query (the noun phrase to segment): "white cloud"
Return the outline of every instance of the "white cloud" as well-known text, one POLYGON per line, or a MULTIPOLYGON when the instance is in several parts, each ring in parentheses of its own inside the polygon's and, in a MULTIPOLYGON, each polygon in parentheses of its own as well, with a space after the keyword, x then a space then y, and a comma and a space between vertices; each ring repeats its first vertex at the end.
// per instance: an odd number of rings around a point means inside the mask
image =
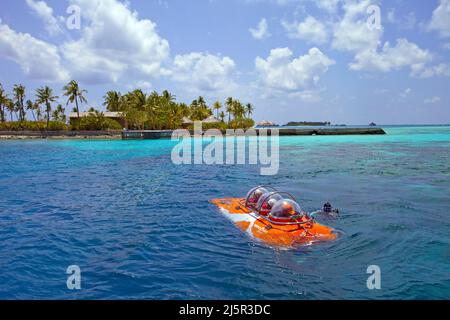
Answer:
MULTIPOLYGON (((342 19, 334 25, 332 47, 337 50, 349 52, 355 54, 353 62, 349 64, 350 70, 387 72, 404 68, 409 67, 413 76, 427 77, 446 74, 445 68, 441 65, 434 67, 426 67, 426 64, 433 60, 433 55, 427 50, 421 48, 416 44, 401 38, 396 40, 395 46, 391 46, 389 42, 385 42, 381 47, 381 38, 383 34, 383 29, 370 28, 367 24, 367 8, 371 4, 370 0, 363 0, 359 1, 346 1, 343 5, 344 15, 342 19)), ((410 13, 400 19, 397 18, 393 9, 387 12, 387 21, 391 23, 398 23, 401 28, 413 28, 416 22, 415 13, 410 13)))
POLYGON ((427 28, 431 31, 438 31, 441 37, 450 37, 450 0, 440 0, 439 6, 433 11, 432 18, 427 28))
POLYGON ((83 23, 88 25, 81 30, 81 39, 63 44, 61 48, 64 56, 70 66, 74 76, 87 82, 99 82, 116 81, 125 74, 133 74, 149 76, 157 76, 168 72, 162 66, 169 56, 169 45, 168 41, 160 37, 156 30, 156 26, 152 21, 145 19, 139 19, 137 12, 132 12, 127 4, 114 0, 75 0, 71 2, 81 7, 83 14, 83 23))
POLYGON ((329 12, 335 12, 340 1, 341 0, 316 0, 315 2, 318 8, 323 9, 329 12))
POLYGON ((308 53, 292 60, 293 52, 288 48, 280 48, 272 49, 268 58, 265 59, 258 57, 255 60, 256 69, 259 73, 264 84, 271 88, 280 90, 293 91, 306 90, 316 85, 319 80, 321 75, 325 73, 335 62, 322 53, 319 49, 314 47, 310 49, 308 53))
POLYGON ((327 41, 328 37, 327 31, 325 25, 313 17, 309 15, 303 22, 299 22, 289 23, 285 21, 282 22, 283 27, 287 32, 289 38, 306 40, 307 42, 321 44, 325 43, 327 41))
POLYGON ((131 84, 128 84, 127 87, 129 90, 140 89, 144 91, 148 91, 153 88, 152 84, 149 82, 144 80, 140 80, 131 84))
POLYGON ((381 27, 380 29, 374 28, 369 28, 367 21, 368 16, 366 12, 367 8, 371 3, 370 0, 363 0, 358 2, 350 1, 346 2, 343 6, 344 14, 343 18, 339 22, 335 23, 333 30, 333 37, 332 47, 337 50, 351 52, 359 52, 370 49, 376 48, 379 44, 383 31, 381 27))
POLYGON ((224 91, 229 89, 235 85, 232 79, 235 67, 235 63, 230 57, 223 57, 206 53, 194 52, 188 54, 175 56, 174 61, 174 66, 172 76, 174 80, 182 82, 189 86, 202 91, 224 91))
POLYGON ((336 11, 338 4, 344 0, 245 0, 246 3, 264 3, 262 2, 274 3, 283 6, 291 4, 296 4, 301 3, 299 4, 310 2, 308 3, 313 3, 320 9, 322 9, 331 13, 336 11))
POLYGON ((410 88, 405 89, 401 94, 400 92, 400 97, 403 98, 407 98, 405 97, 409 96, 412 91, 412 89, 410 88))
POLYGON ((258 24, 256 28, 250 28, 249 30, 253 38, 260 40, 267 38, 270 36, 270 33, 269 33, 267 20, 264 18, 262 18, 258 24))
POLYGON ((445 43, 443 46, 444 49, 449 50, 450 50, 450 43, 445 43))
POLYGON ((410 12, 402 19, 400 23, 400 27, 403 29, 412 29, 415 27, 417 20, 416 16, 414 12, 410 12))
POLYGON ((306 91, 294 92, 293 92, 289 94, 289 98, 299 99, 305 102, 312 103, 316 103, 322 101, 322 97, 320 96, 320 92, 316 90, 304 90, 306 91))
MULTIPOLYGON (((146 81, 150 78, 171 74, 164 66, 170 63, 169 43, 158 34, 156 26, 152 21, 139 18, 137 12, 131 10, 126 3, 116 0, 71 0, 70 3, 79 6, 83 15, 82 28, 79 33, 79 38, 74 40, 68 40, 57 46, 35 38, 27 34, 18 33, 3 25, 0 36, 0 53, 18 63, 29 77, 60 81, 69 77, 85 83, 106 83, 122 81, 124 83, 146 81)), ((36 12, 52 21, 53 11, 43 2, 27 0, 29 5, 36 12)))
POLYGON ((27 5, 31 8, 36 15, 42 19, 45 25, 45 29, 50 35, 54 35, 62 33, 61 22, 62 17, 56 18, 53 14, 53 9, 47 5, 47 3, 43 1, 26 0, 27 5))
POLYGON ((380 52, 374 48, 358 52, 355 57, 355 61, 349 65, 352 70, 362 70, 387 72, 393 70, 397 70, 406 67, 431 61, 432 57, 429 51, 419 48, 416 44, 408 42, 406 39, 398 39, 395 46, 393 48, 387 41, 380 52))
POLYGON ((80 6, 83 13, 83 28, 80 32, 80 38, 62 43, 59 47, 34 38, 30 35, 17 33, 5 25, 1 25, 0 42, 0 54, 20 64, 25 74, 35 78, 58 81, 67 81, 70 77, 85 83, 101 83, 120 82, 125 85, 132 85, 146 90, 152 87, 151 78, 170 75, 174 80, 182 82, 185 86, 206 91, 229 89, 235 85, 233 79, 235 64, 231 58, 196 52, 177 56, 171 61, 168 41, 159 36, 156 30, 156 26, 152 21, 139 18, 137 13, 130 10, 127 4, 114 0, 72 0, 71 3, 80 6), (61 67, 63 62, 68 70, 61 67))
POLYGON ((416 16, 414 12, 410 12, 407 14, 403 16, 399 17, 397 17, 395 9, 390 9, 387 14, 386 19, 389 23, 398 25, 400 29, 409 30, 414 28, 416 24, 417 21, 416 16))
POLYGON ((68 77, 67 71, 62 67, 59 52, 56 46, 37 39, 26 33, 19 33, 11 29, 0 21, 0 56, 5 57, 19 64, 24 73, 32 79, 44 79, 50 81, 65 81, 68 77))
POLYGON ((437 96, 434 96, 434 97, 426 99, 424 101, 425 104, 433 104, 437 103, 441 101, 441 98, 437 96))
POLYGON ((428 67, 425 64, 421 63, 419 64, 413 65, 412 68, 411 75, 416 77, 423 78, 428 78, 436 76, 450 76, 450 65, 445 63, 441 63, 437 65, 428 67))
POLYGON ((387 13, 386 17, 388 22, 391 23, 396 23, 397 21, 396 15, 395 13, 395 9, 392 8, 388 10, 387 13))

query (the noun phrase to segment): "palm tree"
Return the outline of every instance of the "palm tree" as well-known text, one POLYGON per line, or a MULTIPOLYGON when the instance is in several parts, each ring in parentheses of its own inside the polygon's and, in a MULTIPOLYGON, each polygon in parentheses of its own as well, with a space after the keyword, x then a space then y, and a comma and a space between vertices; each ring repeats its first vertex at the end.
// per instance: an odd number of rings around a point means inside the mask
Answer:
POLYGON ((219 115, 220 118, 222 122, 224 122, 225 114, 222 110, 219 115))
POLYGON ((198 101, 196 99, 192 101, 189 107, 190 111, 190 116, 191 120, 198 120, 197 118, 198 108, 199 110, 198 101))
POLYGON ((169 102, 175 101, 176 98, 174 94, 173 96, 168 90, 164 90, 162 93, 163 98, 167 100, 169 102))
POLYGON ((20 108, 17 104, 16 102, 15 104, 13 100, 12 103, 13 101, 14 110, 14 114, 17 121, 20 121, 20 115, 19 117, 18 112, 20 108))
POLYGON ((121 93, 116 91, 108 91, 104 97, 104 101, 103 104, 106 108, 107 110, 112 112, 119 111, 121 108, 121 93))
POLYGON ((0 98, 0 120, 2 123, 5 122, 4 107, 4 101, 3 103, 1 96, 0 98))
POLYGON ((104 124, 106 117, 105 119, 104 113, 97 110, 94 110, 92 114, 95 119, 96 125, 97 128, 104 129, 104 124))
POLYGON ((131 97, 132 103, 133 103, 135 108, 142 111, 147 101, 147 97, 145 93, 140 89, 136 89, 131 93, 131 97))
POLYGON ((242 118, 245 112, 245 108, 239 100, 234 100, 233 103, 232 111, 234 118, 242 118))
POLYGON ((76 107, 77 117, 80 118, 79 108, 78 104, 78 100, 82 103, 87 103, 87 101, 84 95, 88 91, 80 89, 78 84, 75 80, 71 80, 63 89, 65 91, 63 95, 68 97, 68 99, 66 105, 75 102, 76 107))
POLYGON ((197 100, 198 103, 200 107, 202 107, 206 106, 206 104, 205 99, 201 96, 199 96, 197 100))
POLYGON ((190 106, 190 116, 191 120, 203 120, 212 115, 212 113, 211 109, 207 106, 203 97, 199 97, 199 99, 197 100, 193 100, 190 106))
POLYGON ((53 110, 52 117, 54 121, 57 121, 64 122, 64 123, 66 122, 65 107, 64 109, 60 103, 54 111, 53 110))
POLYGON ((14 85, 13 89, 14 95, 14 97, 16 101, 17 110, 19 113, 19 121, 24 121, 25 119, 24 98, 25 100, 25 87, 22 85, 14 85))
POLYGON ((253 114, 254 108, 252 104, 251 103, 247 103, 245 107, 246 113, 247 113, 247 117, 250 118, 251 114, 253 114))
POLYGON ((37 108, 36 109, 36 117, 38 121, 41 121, 42 117, 42 112, 40 108, 39 104, 36 103, 37 108))
POLYGON ((10 99, 8 97, 5 102, 5 106, 8 111, 10 112, 10 117, 12 123, 13 120, 13 112, 15 112, 15 106, 14 102, 10 99))
POLYGON ((0 119, 2 123, 6 121, 5 110, 6 112, 6 106, 8 98, 8 96, 5 92, 1 84, 0 85, 0 119))
POLYGON ((156 129, 160 122, 160 109, 162 105, 167 103, 167 99, 172 99, 171 94, 167 91, 163 92, 163 96, 161 98, 155 90, 149 95, 147 96, 145 104, 144 109, 146 113, 146 124, 148 128, 152 129, 156 129), (161 101, 162 98, 165 101, 161 101))
POLYGON ((214 110, 216 110, 217 119, 219 116, 219 111, 222 107, 221 103, 219 101, 215 101, 217 102, 214 102, 213 107, 214 110))
POLYGON ((26 109, 31 111, 34 119, 34 121, 36 121, 36 117, 35 116, 34 111, 36 107, 36 104, 31 101, 32 100, 27 100, 26 103, 26 109))
POLYGON ((41 111, 40 106, 36 101, 33 104, 33 111, 37 112, 36 113, 36 120, 39 121, 41 120, 41 115, 42 115, 41 111))
POLYGON ((183 118, 185 116, 189 116, 189 106, 185 103, 181 103, 177 104, 179 109, 181 110, 183 118))
POLYGON ((173 102, 169 104, 167 110, 166 108, 165 124, 168 130, 169 129, 175 129, 179 126, 181 125, 184 112, 182 108, 180 108, 178 104, 177 104, 173 102))
POLYGON ((45 104, 46 108, 45 110, 47 114, 47 127, 48 129, 50 119, 51 105, 51 103, 56 101, 57 98, 58 100, 58 96, 54 96, 51 88, 47 86, 40 88, 36 90, 36 95, 38 99, 37 99, 36 103, 41 104, 45 104))
POLYGON ((231 114, 233 111, 233 107, 234 101, 232 97, 229 97, 227 98, 225 103, 227 107, 226 106, 226 111, 228 114, 228 124, 230 121, 231 114))

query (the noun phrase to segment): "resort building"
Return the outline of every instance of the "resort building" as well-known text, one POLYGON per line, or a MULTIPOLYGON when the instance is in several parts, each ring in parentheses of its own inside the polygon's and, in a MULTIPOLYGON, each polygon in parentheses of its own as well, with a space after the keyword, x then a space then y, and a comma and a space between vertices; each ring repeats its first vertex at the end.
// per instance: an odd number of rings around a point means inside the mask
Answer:
MULTIPOLYGON (((222 122, 216 118, 212 115, 207 118, 201 121, 203 123, 217 123, 222 122)), ((184 117, 182 120, 182 126, 185 128, 195 123, 194 122, 194 121, 188 118, 189 117, 184 117)))
MULTIPOLYGON (((121 124, 122 127, 127 127, 126 119, 125 118, 122 112, 114 112, 104 111, 102 113, 105 118, 108 118, 116 121, 121 124)), ((71 112, 69 115, 69 120, 71 124, 78 119, 78 115, 77 112, 71 112)), ((95 113, 87 111, 89 112, 80 112, 79 114, 80 118, 90 116, 88 115, 92 115, 95 113)))
POLYGON ((193 121, 187 117, 183 117, 182 122, 182 126, 185 128, 189 127, 188 126, 193 124, 193 121))
POLYGON ((201 121, 204 123, 217 123, 222 122, 216 118, 212 115, 207 118, 201 121))

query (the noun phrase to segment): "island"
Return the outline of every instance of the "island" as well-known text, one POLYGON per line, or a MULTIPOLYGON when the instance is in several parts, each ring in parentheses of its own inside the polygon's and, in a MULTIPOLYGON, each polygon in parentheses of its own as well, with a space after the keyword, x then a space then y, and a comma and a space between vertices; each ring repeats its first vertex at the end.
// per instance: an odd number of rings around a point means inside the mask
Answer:
POLYGON ((268 134, 291 135, 332 135, 355 134, 386 134, 380 127, 354 128, 337 128, 328 122, 290 122, 281 127, 270 121, 261 121, 256 126, 251 116, 255 107, 250 103, 242 103, 238 98, 228 97, 224 102, 216 101, 209 105, 201 95, 190 103, 178 102, 173 94, 166 90, 159 93, 155 91, 147 93, 140 89, 136 89, 123 94, 117 91, 107 91, 103 98, 104 111, 87 106, 85 111, 80 111, 81 107, 88 104, 86 96, 87 90, 81 88, 74 79, 63 87, 61 94, 57 96, 50 86, 41 86, 34 92, 35 100, 30 99, 25 87, 19 84, 14 86, 11 94, 7 93, 0 83, 0 139, 28 139, 32 138, 75 139, 151 139, 170 138, 175 129, 187 129, 192 133, 195 121, 201 121, 204 132, 210 129, 216 129, 229 135, 239 135, 242 130, 254 129, 257 134, 268 134), (72 105, 73 109, 68 115, 59 97, 65 97, 65 106, 72 105), (228 132, 237 129, 236 133, 228 132))

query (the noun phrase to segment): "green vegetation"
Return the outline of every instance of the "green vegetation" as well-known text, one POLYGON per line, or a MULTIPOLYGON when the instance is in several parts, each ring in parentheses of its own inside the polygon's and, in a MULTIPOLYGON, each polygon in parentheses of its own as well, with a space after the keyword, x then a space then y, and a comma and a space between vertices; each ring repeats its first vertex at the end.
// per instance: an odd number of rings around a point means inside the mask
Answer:
POLYGON ((21 131, 25 130, 30 131, 57 130, 69 130, 69 126, 63 122, 57 121, 49 121, 48 123, 45 121, 25 121, 27 120, 21 122, 17 121, 13 121, 3 122, 0 123, 0 130, 7 131, 21 131))
POLYGON ((64 92, 64 96, 67 96, 68 98, 66 105, 75 102, 75 106, 74 110, 76 110, 78 118, 80 118, 79 108, 78 104, 78 100, 82 103, 87 103, 87 101, 84 95, 88 91, 80 89, 78 83, 74 80, 72 80, 63 88, 64 92))
POLYGON ((188 123, 182 123, 187 119, 194 121, 202 121, 214 115, 217 121, 211 120, 203 124, 204 129, 215 128, 223 130, 229 128, 241 128, 246 129, 253 126, 255 122, 250 118, 255 108, 249 103, 245 105, 238 100, 231 97, 227 98, 224 104, 219 101, 215 101, 210 108, 202 95, 188 104, 176 101, 176 97, 166 90, 160 94, 154 91, 148 95, 139 89, 122 94, 116 91, 110 91, 105 94, 103 105, 108 112, 119 112, 118 119, 107 118, 105 114, 92 108, 80 117, 80 106, 87 103, 86 95, 87 91, 80 88, 77 82, 72 79, 63 89, 62 96, 67 97, 66 106, 71 104, 78 117, 70 119, 70 126, 67 122, 66 109, 60 104, 54 106, 60 98, 53 93, 52 87, 46 86, 38 88, 35 93, 36 99, 32 101, 26 97, 26 88, 22 85, 14 85, 11 99, 0 83, 0 130, 121 130, 124 124, 130 129, 164 130, 192 126, 188 123), (33 121, 27 120, 27 111, 32 117, 33 121), (123 120, 121 124, 117 120, 123 120))
POLYGON ((90 110, 89 116, 82 117, 78 122, 76 127, 80 130, 121 130, 122 128, 120 124, 116 121, 105 117, 103 112, 100 112, 96 110, 90 110))
POLYGON ((182 127, 184 117, 194 121, 198 120, 201 121, 213 115, 213 110, 215 111, 217 119, 222 121, 215 123, 208 123, 208 127, 221 129, 231 127, 247 128, 253 126, 254 122, 249 117, 253 111, 253 106, 249 103, 246 108, 240 101, 230 97, 227 100, 228 123, 224 122, 224 113, 222 110, 222 104, 218 101, 214 102, 212 108, 207 105, 205 99, 201 96, 192 101, 190 105, 176 102, 175 96, 166 90, 159 94, 155 91, 148 95, 139 89, 127 93, 123 95, 119 92, 115 91, 110 91, 105 94, 103 104, 109 112, 122 112, 130 129, 147 129, 151 130, 174 129, 182 127))
MULTIPOLYGON (((58 97, 53 95, 53 92, 51 88, 47 86, 45 86, 36 90, 36 95, 37 99, 36 103, 39 105, 43 104, 45 105, 46 119, 47 125, 47 129, 49 128, 50 116, 51 110, 52 112, 51 103, 55 102, 58 97)), ((20 119, 21 122, 24 119, 20 119)))
MULTIPOLYGON (((203 123, 202 126, 202 130, 215 129, 217 129, 221 131, 225 131, 225 130, 230 128, 227 123, 223 122, 218 122, 220 123, 203 123)), ((186 129, 193 130, 194 130, 194 124, 190 124, 186 126, 186 129)))

